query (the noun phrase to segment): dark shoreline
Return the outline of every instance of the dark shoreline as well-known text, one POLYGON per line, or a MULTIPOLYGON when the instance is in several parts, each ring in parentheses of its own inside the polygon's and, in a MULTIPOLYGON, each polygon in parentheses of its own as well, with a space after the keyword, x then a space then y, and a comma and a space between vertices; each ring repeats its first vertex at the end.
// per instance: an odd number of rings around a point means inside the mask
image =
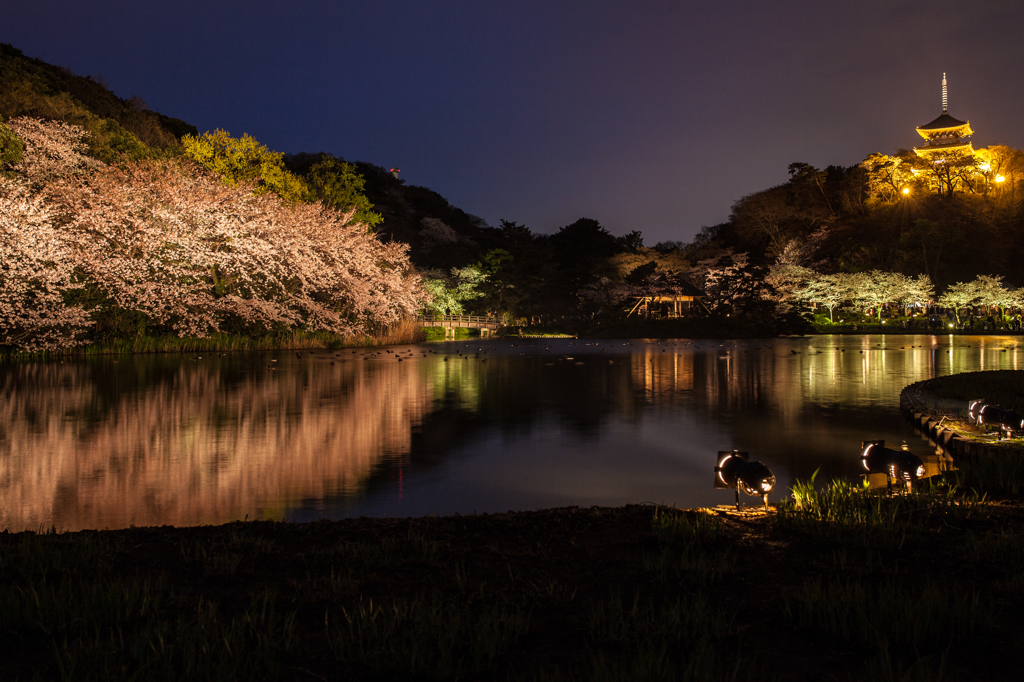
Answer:
MULTIPOLYGON (((356 340, 339 337, 304 337, 298 342, 243 337, 221 340, 217 338, 147 339, 137 342, 127 341, 83 347, 66 348, 61 350, 31 352, 0 350, 0 361, 33 361, 111 355, 142 355, 204 352, 209 353, 257 352, 307 350, 328 352, 395 345, 444 343, 478 341, 481 336, 468 336, 455 339, 428 339, 422 335, 415 338, 364 337, 356 340)), ((874 330, 842 330, 808 331, 796 333, 764 333, 758 330, 747 330, 737 327, 722 331, 711 330, 661 329, 653 325, 635 329, 607 329, 589 330, 593 333, 501 334, 489 338, 505 340, 522 339, 555 339, 593 340, 654 338, 661 339, 739 340, 787 338, 810 338, 822 336, 966 336, 1011 337, 1024 336, 1024 331, 996 331, 992 332, 957 330, 942 331, 874 330)))

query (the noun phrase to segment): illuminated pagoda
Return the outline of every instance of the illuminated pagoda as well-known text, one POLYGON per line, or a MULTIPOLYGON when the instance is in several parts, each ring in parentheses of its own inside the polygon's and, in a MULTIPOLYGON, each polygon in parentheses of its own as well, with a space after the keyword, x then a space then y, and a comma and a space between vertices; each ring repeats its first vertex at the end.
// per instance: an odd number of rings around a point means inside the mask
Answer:
POLYGON ((947 80, 944 72, 942 82, 942 114, 931 122, 917 128, 917 132, 926 140, 923 146, 914 148, 914 152, 923 158, 928 158, 938 153, 946 154, 950 152, 957 152, 974 155, 975 151, 971 142, 967 139, 974 133, 968 121, 961 121, 948 114, 947 80))

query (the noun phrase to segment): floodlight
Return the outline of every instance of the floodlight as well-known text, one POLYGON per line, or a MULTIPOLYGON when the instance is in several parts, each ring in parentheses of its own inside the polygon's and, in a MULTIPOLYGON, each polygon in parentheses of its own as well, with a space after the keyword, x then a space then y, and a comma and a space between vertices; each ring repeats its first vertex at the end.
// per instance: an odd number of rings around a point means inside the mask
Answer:
POLYGON ((997 405, 988 405, 982 400, 974 400, 969 403, 969 413, 971 420, 983 429, 990 427, 997 427, 1000 433, 1009 439, 1017 432, 1024 428, 1024 419, 1016 411, 1007 409, 997 405))
POLYGON ((740 508, 740 490, 751 496, 761 497, 766 511, 768 507, 768 494, 774 487, 776 480, 774 474, 766 465, 759 461, 750 462, 748 452, 733 451, 719 451, 717 463, 715 468, 716 476, 715 487, 735 489, 736 495, 736 507, 740 508))
POLYGON ((899 450, 893 450, 884 446, 885 440, 862 441, 862 463, 868 473, 885 474, 887 478, 887 488, 891 494, 893 480, 904 482, 909 489, 914 481, 925 476, 925 468, 922 460, 907 449, 899 450))

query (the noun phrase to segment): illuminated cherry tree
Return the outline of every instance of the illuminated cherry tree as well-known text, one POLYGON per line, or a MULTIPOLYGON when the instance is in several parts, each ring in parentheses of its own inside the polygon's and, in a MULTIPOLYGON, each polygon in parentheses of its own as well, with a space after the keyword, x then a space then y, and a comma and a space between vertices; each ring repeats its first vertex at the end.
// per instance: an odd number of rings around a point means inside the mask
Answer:
POLYGON ((87 314, 79 307, 66 305, 64 297, 67 292, 79 286, 74 277, 77 254, 62 237, 62 232, 54 226, 52 213, 40 198, 28 196, 27 188, 0 176, 0 344, 35 350, 75 345, 80 335, 90 324, 87 314))
POLYGON ((9 125, 26 143, 22 162, 15 167, 21 178, 3 181, 0 220, 6 237, 0 247, 4 296, 0 322, 5 342, 27 349, 67 346, 88 325, 93 309, 69 304, 75 288, 91 287, 118 308, 143 314, 151 326, 199 338, 217 331, 230 319, 266 331, 283 326, 352 335, 390 324, 419 308, 423 294, 419 279, 412 272, 405 244, 383 243, 347 213, 320 204, 291 204, 270 193, 255 196, 252 185, 225 186, 216 176, 189 161, 143 161, 114 167, 83 157, 83 131, 72 125, 20 118, 9 125))

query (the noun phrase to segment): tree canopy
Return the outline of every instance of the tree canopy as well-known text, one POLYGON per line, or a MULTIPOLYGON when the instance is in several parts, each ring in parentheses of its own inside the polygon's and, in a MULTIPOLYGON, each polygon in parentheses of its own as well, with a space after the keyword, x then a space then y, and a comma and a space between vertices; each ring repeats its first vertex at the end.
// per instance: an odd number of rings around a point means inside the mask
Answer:
POLYGON ((185 154, 200 165, 218 175, 226 185, 233 186, 243 183, 253 183, 255 195, 272 192, 285 200, 295 203, 307 200, 310 191, 302 179, 285 168, 283 153, 273 151, 247 134, 235 139, 226 131, 218 129, 212 133, 207 132, 200 136, 186 135, 181 140, 185 154))
POLYGON ((87 133, 78 126, 24 117, 12 120, 9 127, 23 142, 22 162, 13 165, 14 177, 0 177, 0 344, 28 350, 65 347, 79 343, 153 332, 200 337, 222 330, 248 334, 298 328, 354 335, 414 313, 425 297, 402 244, 381 242, 346 213, 320 203, 306 204, 288 201, 269 191, 254 192, 254 179, 225 185, 221 177, 183 158, 106 164, 85 156, 87 133))

